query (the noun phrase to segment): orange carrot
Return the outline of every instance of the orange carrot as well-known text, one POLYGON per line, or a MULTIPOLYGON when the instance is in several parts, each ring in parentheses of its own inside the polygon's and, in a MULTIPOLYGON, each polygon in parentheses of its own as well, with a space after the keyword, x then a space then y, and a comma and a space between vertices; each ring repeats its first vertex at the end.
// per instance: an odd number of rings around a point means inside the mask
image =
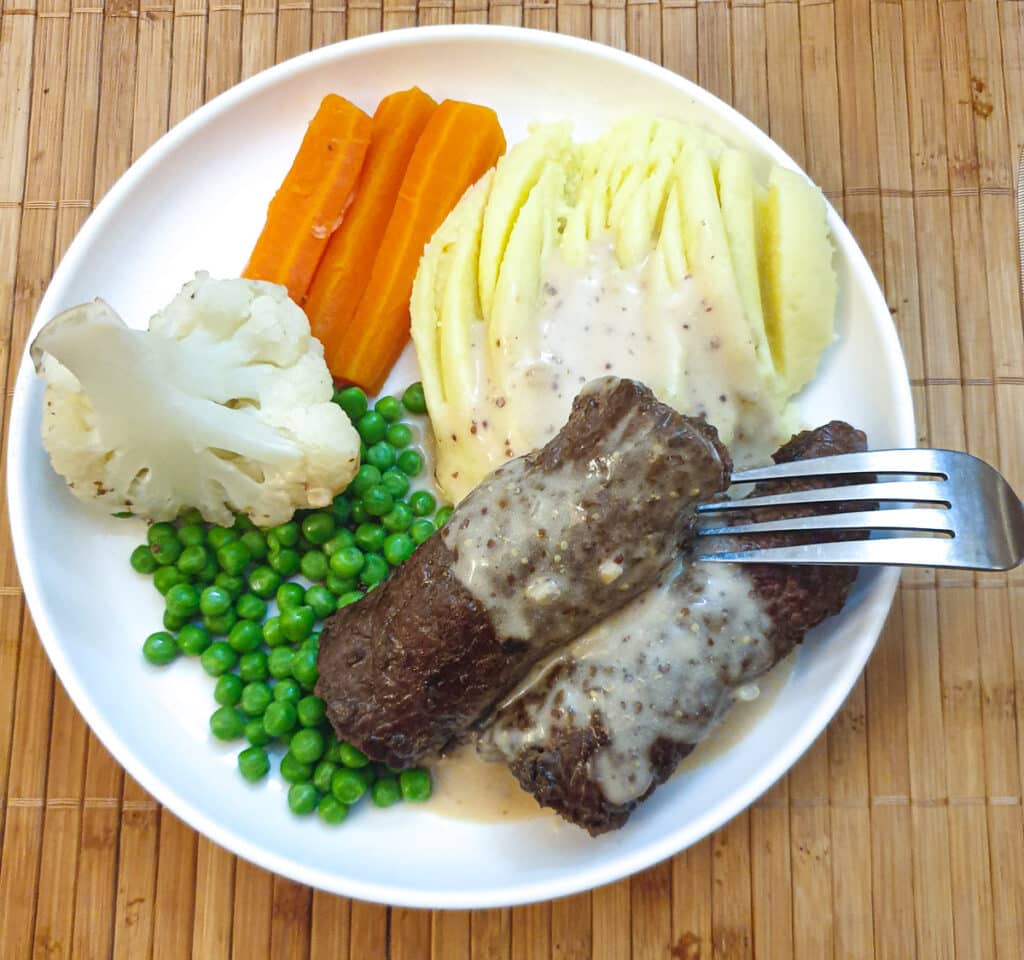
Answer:
POLYGON ((478 180, 497 160, 504 151, 507 144, 494 110, 477 105, 447 99, 435 110, 413 152, 373 266, 370 279, 352 321, 340 332, 327 364, 338 379, 357 384, 372 393, 377 393, 410 336, 409 302, 414 278, 426 243, 468 187, 478 180))
POLYGON ((368 115, 343 98, 331 93, 325 97, 309 125, 289 172, 269 205, 265 224, 242 276, 283 284, 294 301, 301 304, 329 238, 342 216, 360 173, 370 141, 372 124, 368 115))
POLYGON ((372 136, 356 196, 346 213, 342 224, 332 235, 311 283, 304 306, 314 335, 324 343, 326 357, 331 357, 340 332, 349 324, 369 280, 375 256, 387 226, 406 170, 416 144, 437 106, 436 102, 417 87, 384 97, 373 116, 372 136))

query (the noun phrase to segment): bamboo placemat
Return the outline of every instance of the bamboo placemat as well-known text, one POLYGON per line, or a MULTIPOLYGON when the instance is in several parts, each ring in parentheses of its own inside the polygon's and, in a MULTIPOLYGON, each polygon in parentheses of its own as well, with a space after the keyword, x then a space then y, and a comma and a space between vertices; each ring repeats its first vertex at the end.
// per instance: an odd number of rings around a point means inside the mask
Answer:
MULTIPOLYGON (((457 958, 676 958, 1020 958, 1024 941, 1024 847, 1020 777, 1024 736, 1024 576, 908 573, 868 671, 825 734, 783 782, 714 836, 648 872, 589 894, 520 909, 435 914, 363 904, 316 892, 254 868, 192 832, 126 777, 82 722, 54 677, 25 610, 5 524, 0 559, 0 957, 90 957, 457 958)), ((999 465, 1019 490, 1024 489, 1024 362, 1012 182, 1024 132, 1024 2, 1020 0, 652 0, 586 2, 438 0, 106 0, 3 0, 0 34, 0 355, 6 415, 25 335, 52 269, 97 199, 152 141, 208 98, 276 61, 346 37, 419 23, 492 22, 561 30, 630 50, 699 81, 768 131, 815 177, 846 217, 883 285, 908 358, 923 443, 967 449, 999 465)))

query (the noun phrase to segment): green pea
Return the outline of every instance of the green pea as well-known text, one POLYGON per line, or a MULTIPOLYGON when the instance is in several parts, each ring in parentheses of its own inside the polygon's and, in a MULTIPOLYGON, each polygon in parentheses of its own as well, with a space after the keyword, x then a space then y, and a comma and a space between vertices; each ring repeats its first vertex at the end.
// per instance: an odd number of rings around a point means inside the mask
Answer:
POLYGON ((319 815, 324 822, 330 825, 337 825, 343 822, 346 818, 348 814, 348 806, 337 800, 332 794, 325 794, 320 800, 317 809, 319 815))
POLYGON ((253 782, 260 780, 270 771, 270 760, 268 755, 261 745, 252 745, 239 753, 237 762, 240 774, 247 780, 253 782))
POLYGON ((210 645, 211 637, 208 631, 201 627, 190 624, 181 628, 178 638, 178 645, 185 654, 195 656, 202 654, 210 645))
POLYGON ((402 409, 401 404, 394 396, 384 396, 377 400, 374 406, 374 410, 388 423, 394 423, 400 420, 402 415, 402 409))
POLYGON ((311 780, 313 772, 312 766, 301 761, 289 750, 282 758, 280 768, 282 779, 291 784, 302 783, 307 783, 311 780))
POLYGON ((210 556, 205 547, 200 544, 193 544, 185 547, 178 559, 177 566, 180 571, 187 575, 194 575, 203 571, 207 566, 210 556))
POLYGON ((392 532, 404 532, 411 526, 413 519, 413 514, 410 508, 407 504, 400 502, 396 502, 391 511, 382 517, 381 523, 388 530, 392 532))
POLYGON ((420 490, 413 493, 409 498, 409 506, 413 514, 417 517, 428 517, 435 512, 437 506, 435 497, 428 491, 424 490, 420 490))
POLYGON ((410 486, 410 481, 408 476, 397 467, 392 467, 383 474, 381 481, 381 485, 385 487, 391 494, 393 498, 397 500, 402 498, 408 493, 410 486))
POLYGON ((416 546, 411 537, 404 533, 394 533, 386 539, 384 547, 384 557, 391 566, 397 567, 410 557, 416 546))
POLYGON ((217 550, 217 560, 222 569, 227 573, 234 576, 241 574, 251 562, 252 557, 248 549, 241 541, 237 540, 226 544, 217 550))
POLYGON ((319 551, 312 551, 303 555, 300 562, 300 572, 310 581, 319 582, 324 580, 329 570, 329 562, 327 556, 319 551))
POLYGON ((257 649, 242 655, 239 659, 239 675, 246 683, 265 680, 269 676, 267 655, 264 651, 257 649))
POLYGON ((325 580, 325 585, 336 598, 355 589, 357 581, 353 578, 342 577, 333 572, 329 572, 325 580))
POLYGON ((268 545, 264 534, 257 530, 251 530, 242 534, 240 538, 240 542, 248 551, 253 561, 261 561, 266 558, 268 551, 268 545))
POLYGON ((274 700, 264 709, 263 720, 265 731, 272 736, 281 736, 289 732, 295 727, 297 720, 296 707, 288 700, 274 700))
POLYGON ((368 522, 372 519, 367 511, 361 500, 353 503, 351 520, 351 524, 356 526, 368 522))
POLYGON ((232 608, 223 613, 215 616, 204 616, 203 619, 204 626, 213 634, 225 636, 229 633, 237 621, 237 617, 232 608))
POLYGON ((232 706, 222 706, 210 716, 209 724, 211 732, 215 738, 226 741, 240 738, 244 730, 246 719, 241 713, 232 706))
POLYGON ((368 402, 365 392, 357 386, 351 386, 336 392, 334 399, 341 407, 353 422, 357 420, 368 411, 368 402))
POLYGON ((268 560, 270 567, 282 577, 287 578, 293 576, 298 572, 300 564, 300 558, 297 551, 289 548, 282 548, 275 553, 270 554, 268 560))
POLYGON ((279 574, 268 566, 258 566, 250 572, 248 579, 249 588, 255 595, 265 600, 273 596, 281 582, 281 578, 279 574))
POLYGON ((382 555, 375 553, 368 553, 365 557, 365 562, 359 578, 362 583, 368 587, 375 585, 381 582, 387 577, 389 568, 388 563, 382 555))
POLYGON ((339 529, 331 539, 323 545, 321 549, 325 556, 329 559, 342 550, 355 544, 354 534, 349 529, 339 529))
POLYGON ((229 593, 221 587, 213 585, 205 588, 202 592, 199 599, 199 610, 206 616, 217 616, 227 612, 232 606, 232 599, 229 593))
POLYGON ((360 467, 349 486, 348 491, 352 496, 361 497, 367 490, 381 482, 382 475, 380 470, 371 464, 364 462, 360 467))
POLYGON ((173 564, 177 562, 180 556, 183 551, 183 547, 180 541, 175 537, 172 539, 162 539, 150 544, 149 548, 152 555, 157 562, 162 565, 173 564))
POLYGON ((200 586, 205 586, 214 583, 216 578, 221 571, 215 557, 208 553, 208 558, 203 568, 197 573, 193 575, 193 581, 200 586))
POLYGON ((423 459, 421 454, 417 451, 413 449, 402 450, 397 459, 397 467, 409 477, 414 477, 419 475, 423 468, 423 459))
POLYGON ((286 646, 279 646, 272 649, 268 656, 268 669, 271 676, 277 679, 283 679, 291 676, 292 660, 294 656, 294 652, 286 646))
POLYGON ((304 727, 314 727, 323 721, 326 714, 325 700, 317 696, 309 695, 302 698, 296 706, 298 721, 304 727))
POLYGON ((326 586, 314 585, 305 594, 305 605, 312 609, 316 620, 322 620, 334 613, 337 607, 335 595, 326 586))
POLYGON ((305 640, 300 643, 298 649, 299 651, 310 650, 318 653, 319 649, 320 633, 315 632, 305 640))
POLYGON ((350 500, 344 492, 334 497, 330 510, 337 524, 343 524, 347 522, 351 514, 352 505, 350 500))
POLYGON ((159 567, 153 575, 153 583, 158 592, 164 595, 175 585, 187 582, 187 577, 183 574, 174 566, 169 565, 159 567))
MULTIPOLYGON (((331 556, 329 563, 330 570, 341 577, 348 578, 355 577, 363 567, 364 557, 362 550, 355 546, 350 546, 341 549, 331 556)), ((374 539, 378 536, 374 532, 374 539)))
POLYGON ((296 549, 300 556, 300 560, 306 553, 317 551, 319 546, 312 543, 303 536, 299 540, 296 549))
POLYGON ((167 541, 177 539, 177 533, 175 527, 170 522, 159 522, 151 524, 147 531, 147 543, 152 545, 161 541, 167 541))
POLYGON ((375 467, 382 472, 395 465, 396 451, 390 444, 385 441, 381 441, 369 447, 366 460, 371 465, 375 467))
POLYGON ((235 606, 235 611, 239 618, 261 624, 266 616, 268 607, 265 600, 250 592, 239 597, 235 606))
POLYGON ((243 577, 222 571, 218 573, 215 579, 214 584, 224 590, 230 595, 232 602, 237 601, 244 591, 245 593, 246 581, 243 577))
POLYGON ((234 667, 237 662, 237 653, 226 643, 218 641, 209 646, 200 656, 201 665, 206 673, 213 677, 219 677, 234 667))
POLYGON ((297 544, 299 535, 299 525, 294 520, 271 528, 269 533, 281 547, 293 547, 297 544))
POLYGON ((292 673, 295 680, 307 690, 313 689, 319 677, 317 665, 317 651, 312 649, 305 649, 295 653, 292 664, 292 673))
POLYGON ((271 689, 266 683, 259 680, 255 680, 246 684, 241 690, 239 704, 242 711, 250 717, 258 717, 263 715, 266 710, 273 702, 273 694, 271 689))
POLYGON ((364 551, 376 552, 382 549, 387 533, 381 524, 363 523, 358 526, 355 532, 356 543, 364 551))
POLYGON ((363 598, 364 593, 355 589, 346 593, 342 593, 338 598, 338 610, 353 603, 357 602, 363 598))
POLYGON ((270 618, 263 624, 262 629, 264 641, 268 647, 275 648, 285 643, 285 639, 280 629, 280 619, 277 615, 270 618))
POLYGON ((373 803, 380 808, 390 807, 401 799, 401 792, 398 780, 392 776, 378 778, 371 788, 371 798, 373 803))
POLYGON ((313 728, 304 728, 295 733, 290 743, 290 750, 297 760, 303 763, 313 764, 322 757, 325 747, 323 734, 318 730, 313 728))
POLYGON ((305 782, 291 784, 288 794, 288 806, 293 814, 301 816, 311 814, 316 808, 321 795, 313 784, 305 782))
POLYGON ((285 678, 280 678, 274 686, 273 691, 274 699, 279 701, 288 702, 297 707, 299 701, 303 695, 303 691, 300 684, 290 676, 285 678))
POLYGON ((381 517, 388 513, 394 505, 394 498, 384 485, 377 485, 364 492, 362 499, 362 503, 369 516, 381 517))
POLYGON ((200 596, 196 589, 189 584, 179 583, 170 588, 165 595, 165 602, 167 610, 177 616, 188 619, 197 614, 200 608, 200 596))
POLYGON ((162 624, 166 630, 173 633, 177 632, 190 622, 191 617, 187 615, 180 615, 165 609, 162 618, 162 624))
POLYGON ((356 803, 366 791, 368 785, 358 771, 342 768, 335 771, 331 779, 330 791, 333 796, 339 801, 348 805, 356 803))
POLYGON ((304 595, 304 589, 300 584, 292 582, 286 582, 279 587, 276 594, 276 598, 279 609, 283 612, 285 609, 302 604, 304 595))
POLYGON ((370 762, 368 757, 363 753, 346 741, 342 741, 338 748, 338 755, 340 762, 349 768, 357 769, 361 769, 367 766, 370 762))
POLYGON ((164 630, 149 635, 143 643, 143 657, 153 665, 163 666, 169 664, 178 656, 179 649, 172 635, 164 630))
POLYGON ((386 437, 387 442, 393 446, 397 450, 407 447, 411 443, 413 438, 412 431, 409 426, 403 423, 393 423, 387 428, 386 437))
POLYGON ((436 531, 432 521, 426 518, 422 518, 414 521, 409 530, 409 533, 416 545, 419 545, 426 541, 436 531))
MULTIPOLYGON (((244 737, 254 746, 264 746, 270 743, 273 739, 265 730, 263 725, 262 716, 257 715, 252 717, 246 724, 244 730, 244 737)), ((244 711, 245 698, 245 694, 243 690, 242 707, 244 711)))
POLYGON ((312 778, 313 785, 322 793, 328 793, 331 789, 331 782, 334 774, 339 769, 336 763, 326 760, 322 760, 315 766, 312 778))
POLYGON ((202 524, 204 521, 201 512, 196 508, 192 507, 186 509, 181 512, 178 518, 179 522, 183 524, 202 524))
POLYGON ((146 575, 151 575, 157 571, 159 563, 152 553, 148 545, 139 545, 132 552, 130 559, 130 563, 133 569, 138 573, 146 575))
POLYGON ((238 675, 231 673, 223 673, 217 680, 214 690, 214 698, 217 703, 223 706, 234 706, 238 704, 242 694, 243 682, 238 675))
POLYGON ((309 542, 318 546, 327 542, 334 533, 336 528, 335 520, 330 513, 317 511, 305 517, 302 523, 302 533, 309 542))
POLYGON ((402 397, 402 403, 406 409, 413 414, 424 414, 426 411, 426 403, 422 383, 416 382, 407 388, 402 397))
POLYGON ((383 439, 385 435, 387 423, 381 414, 375 411, 369 411, 358 419, 356 423, 356 428, 363 441, 369 446, 383 439))
POLYGON ((285 638, 291 643, 299 643, 311 634, 315 621, 315 615, 311 607, 304 605, 286 608, 280 613, 281 631, 285 638))
POLYGON ((215 551, 219 551, 222 547, 229 543, 236 541, 239 535, 236 531, 230 528, 222 527, 214 527, 209 530, 207 537, 209 544, 215 551))
POLYGON ((435 525, 438 530, 442 529, 449 521, 453 513, 453 509, 451 506, 447 506, 440 509, 435 516, 435 525))
POLYGON ((422 768, 413 768, 400 772, 399 777, 399 783, 403 799, 409 802, 424 802, 430 798, 432 791, 432 782, 430 773, 422 768))

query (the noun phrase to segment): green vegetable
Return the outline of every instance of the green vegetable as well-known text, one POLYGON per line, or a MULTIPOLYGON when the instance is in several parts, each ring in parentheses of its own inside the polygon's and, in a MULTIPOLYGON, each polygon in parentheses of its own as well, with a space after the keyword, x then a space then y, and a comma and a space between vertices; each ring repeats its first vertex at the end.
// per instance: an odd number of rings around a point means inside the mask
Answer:
POLYGON ((387 470, 382 477, 380 482, 391 494, 396 500, 405 496, 408 492, 410 488, 410 481, 408 476, 396 466, 387 470))
POLYGON ((165 630, 174 633, 189 623, 191 617, 187 615, 181 615, 170 612, 172 611, 165 610, 162 617, 162 622, 165 630))
POLYGON ((143 655, 147 661, 155 665, 161 666, 169 664, 178 656, 179 649, 172 635, 164 630, 149 635, 143 643, 143 655))
POLYGON ((304 727, 314 727, 323 721, 326 711, 325 701, 318 696, 308 695, 301 699, 296 706, 298 722, 304 727))
POLYGON ((274 700, 285 701, 290 703, 295 706, 303 696, 303 692, 300 684, 290 677, 280 679, 273 687, 274 700))
POLYGON ((190 624, 181 628, 178 638, 178 644, 184 654, 195 656, 202 654, 209 646, 211 642, 211 637, 208 631, 201 627, 190 624))
POLYGON ((243 682, 238 675, 231 673, 224 673, 218 679, 214 689, 214 698, 217 703, 223 706, 234 706, 238 704, 242 694, 243 682))
POLYGON ((432 791, 432 783, 430 774, 427 770, 420 768, 411 769, 402 771, 399 775, 399 781, 402 797, 409 802, 424 802, 430 798, 432 791))
POLYGON ((349 768, 358 769, 366 767, 370 762, 367 756, 346 741, 342 741, 339 745, 338 750, 338 755, 340 762, 349 768))
POLYGON ((268 537, 273 538, 273 542, 275 542, 282 547, 293 547, 297 544, 299 536, 299 526, 295 521, 291 521, 274 527, 269 531, 268 537))
POLYGON ((370 411, 360 417, 356 423, 357 432, 368 446, 378 442, 385 437, 387 423, 381 414, 375 411, 370 411))
POLYGON ((351 523, 357 525, 371 521, 371 518, 361 500, 352 504, 352 510, 351 523))
POLYGON ((317 665, 317 651, 313 649, 303 649, 296 653, 292 662, 292 673, 295 680, 307 690, 312 690, 319 676, 317 665))
POLYGON ((349 591, 338 596, 338 609, 354 603, 363 598, 364 594, 363 592, 356 590, 349 591))
POLYGON ((339 801, 348 805, 356 803, 366 791, 368 785, 358 771, 341 767, 333 774, 330 787, 332 796, 339 801))
POLYGON ((267 654, 263 651, 258 649, 240 656, 238 665, 239 675, 246 683, 265 680, 269 676, 267 654))
POLYGON ((158 592, 164 595, 175 585, 187 582, 187 577, 173 566, 169 565, 159 567, 153 575, 153 583, 158 592))
POLYGON ((272 736, 279 737, 291 731, 297 722, 297 715, 295 706, 289 700, 275 700, 267 706, 263 715, 263 722, 266 732, 272 736))
POLYGON ((133 550, 130 558, 130 562, 133 569, 140 574, 150 575, 156 572, 159 566, 159 562, 153 555, 148 545, 140 545, 133 550))
POLYGON ((273 694, 270 687, 264 682, 260 680, 255 680, 245 684, 241 691, 238 705, 243 712, 250 717, 261 717, 267 709, 273 702, 273 694))
POLYGON ((270 771, 270 760, 268 755, 261 745, 254 744, 240 752, 238 756, 238 765, 239 771, 244 778, 252 782, 260 780, 270 771))
POLYGON ((419 475, 423 468, 423 459, 421 454, 417 451, 413 449, 406 449, 401 452, 397 459, 397 467, 409 477, 414 477, 419 475))
POLYGON ((282 612, 288 608, 301 605, 304 597, 304 589, 300 584, 292 582, 285 582, 279 587, 276 594, 277 605, 282 612))
POLYGON ((376 552, 382 549, 387 533, 383 526, 373 523, 362 523, 356 528, 355 535, 357 545, 364 551, 376 552))
POLYGON ((242 542, 238 540, 226 544, 217 550, 217 560, 222 569, 227 573, 234 576, 241 574, 248 566, 252 559, 250 552, 242 542))
POLYGON ((350 530, 342 528, 336 532, 334 536, 326 543, 321 548, 323 553, 330 559, 334 554, 347 547, 354 545, 355 541, 354 535, 350 530))
POLYGON ((249 573, 248 583, 250 590, 257 596, 265 600, 273 596, 281 582, 279 574, 268 566, 258 566, 249 573))
MULTIPOLYGON (((364 559, 362 551, 357 546, 348 546, 339 550, 331 556, 329 564, 331 571, 341 577, 350 578, 355 577, 363 567, 364 559)), ((375 531, 373 537, 377 536, 375 531)))
POLYGON ((410 528, 409 533, 415 543, 419 545, 426 541, 435 531, 434 523, 428 519, 422 518, 415 521, 410 528))
POLYGON ((410 527, 413 521, 413 512, 407 504, 399 501, 394 503, 393 509, 384 515, 381 522, 384 527, 392 532, 404 532, 410 527))
POLYGON ((398 780, 391 776, 382 777, 374 782, 371 788, 371 798, 373 803, 380 808, 390 807, 401 799, 401 792, 398 780))
POLYGON ((384 557, 379 554, 373 553, 368 553, 365 557, 365 562, 359 578, 362 583, 369 587, 381 582, 387 577, 388 571, 388 564, 384 557))
POLYGON ((234 529, 223 527, 212 527, 209 531, 207 537, 208 542, 215 551, 219 551, 221 547, 238 539, 238 534, 234 529))
POLYGON ((421 490, 413 493, 409 498, 409 506, 413 514, 417 517, 429 517, 436 509, 436 499, 429 491, 421 490))
POLYGON ((200 656, 200 663, 205 672, 212 677, 218 677, 232 669, 237 662, 237 653, 226 643, 218 641, 209 646, 200 656))
POLYGON ((384 547, 384 556, 388 564, 392 566, 398 566, 410 557, 415 548, 415 544, 412 538, 404 533, 394 533, 386 539, 384 547))
POLYGON ((227 635, 237 621, 237 617, 232 608, 223 613, 215 616, 207 616, 203 618, 204 626, 212 633, 218 635, 227 635))
POLYGON ((377 400, 374 406, 374 410, 388 423, 394 423, 401 419, 402 413, 402 408, 400 402, 392 396, 384 396, 377 400))
POLYGON ((305 604, 313 610, 314 615, 317 620, 322 620, 331 615, 336 609, 337 605, 335 595, 325 586, 315 585, 305 592, 305 604))
POLYGON ((327 542, 335 532, 336 526, 335 519, 330 513, 322 512, 315 512, 306 516, 302 523, 302 533, 310 543, 318 546, 327 542))
POLYGON ((426 403, 423 388, 421 382, 415 382, 403 393, 402 402, 408 412, 414 414, 421 415, 426 412, 426 403))
POLYGON ((331 784, 334 773, 339 769, 336 764, 328 760, 323 760, 318 763, 314 769, 312 780, 313 785, 322 793, 329 793, 331 789, 331 784))
POLYGON ((354 423, 368 411, 368 400, 363 390, 358 387, 352 386, 337 392, 335 400, 354 423))
POLYGON ((166 522, 158 522, 151 525, 147 531, 147 544, 154 545, 161 542, 169 542, 177 539, 177 533, 173 524, 166 522))
POLYGON ((323 734, 318 730, 313 728, 303 728, 294 734, 290 743, 290 750, 298 761, 308 764, 313 764, 322 757, 325 747, 323 734))
POLYGON ((341 577, 330 571, 325 581, 326 586, 337 598, 353 590, 356 586, 356 582, 354 578, 349 578, 341 577))
POLYGON ((248 551, 252 560, 261 561, 267 557, 268 551, 268 546, 267 541, 263 533, 258 530, 251 530, 242 534, 240 538, 240 542, 248 551))
POLYGON ((199 609, 204 616, 219 616, 231 609, 233 602, 231 595, 221 587, 214 585, 205 588, 202 592, 199 599, 199 609))
POLYGON ((222 706, 210 716, 209 724, 211 732, 215 738, 226 741, 240 738, 244 731, 246 720, 243 714, 232 706, 222 706))
POLYGON ((241 619, 262 623, 266 616, 268 607, 266 601, 253 593, 244 593, 238 599, 235 606, 236 615, 241 619))
POLYGON ((387 442, 397 449, 401 449, 408 446, 412 440, 412 431, 406 424, 400 423, 393 423, 387 429, 386 436, 387 442))
POLYGON ((185 583, 179 583, 170 588, 165 595, 165 602, 167 610, 174 615, 188 619, 198 613, 200 605, 200 596, 194 587, 185 583))
POLYGON ((201 545, 206 542, 207 537, 205 528, 199 523, 189 523, 178 528, 177 533, 178 539, 187 550, 189 547, 201 545))
POLYGON ((288 642, 296 644, 308 637, 312 631, 315 623, 315 615, 311 607, 303 605, 290 607, 283 610, 280 615, 281 631, 288 642))
POLYGON ((337 800, 332 794, 325 794, 320 800, 317 809, 319 815, 324 822, 331 825, 337 825, 344 821, 348 814, 348 806, 337 800))
POLYGON ((324 580, 329 570, 329 562, 327 556, 322 552, 318 550, 309 552, 303 555, 300 562, 300 570, 303 576, 309 580, 315 582, 324 580))
POLYGON ((184 574, 189 575, 199 574, 205 570, 210 559, 210 554, 203 545, 193 544, 185 547, 178 559, 177 564, 178 569, 184 574))
POLYGON ((156 561, 162 565, 174 564, 179 559, 183 549, 181 542, 175 536, 174 538, 162 539, 156 542, 150 544, 150 551, 156 561))
POLYGON ((315 786, 307 782, 292 783, 288 793, 288 804, 291 811, 298 816, 307 815, 316 810, 320 795, 315 786))
POLYGON ((394 498, 384 485, 379 484, 370 488, 363 494, 362 501, 364 507, 369 516, 381 517, 389 512, 394 505, 394 498))
POLYGON ((228 643, 238 654, 246 654, 257 650, 263 643, 262 629, 258 624, 248 620, 239 620, 232 627, 228 635, 228 643))
POLYGON ((311 765, 302 762, 289 750, 282 758, 280 768, 282 778, 287 782, 292 784, 301 783, 307 783, 312 779, 313 770, 311 765))
POLYGON ((277 615, 269 618, 263 625, 262 629, 264 641, 271 648, 277 647, 285 643, 285 639, 280 629, 280 619, 277 615))
POLYGON ((368 448, 366 462, 375 467, 382 472, 395 465, 396 452, 393 446, 385 441, 379 441, 368 448))
POLYGON ((246 584, 245 578, 222 571, 215 576, 214 584, 224 590, 230 595, 232 602, 237 601, 245 590, 246 584))
POLYGON ((450 506, 446 506, 438 511, 435 518, 435 525, 438 530, 442 529, 449 521, 453 512, 453 508, 450 506))
MULTIPOLYGON (((273 739, 265 730, 263 726, 262 716, 256 715, 246 723, 244 730, 244 737, 254 746, 264 746, 270 743, 273 739)), ((243 690, 243 694, 242 707, 244 712, 245 694, 243 690)))
POLYGON ((271 676, 278 679, 286 678, 291 676, 292 660, 294 656, 294 652, 289 648, 285 646, 280 646, 272 648, 268 656, 268 669, 271 676))
POLYGON ((283 578, 291 577, 298 572, 300 564, 300 557, 296 550, 288 548, 282 548, 275 553, 271 553, 268 558, 268 562, 271 568, 283 578))
POLYGON ((331 513, 335 520, 339 524, 343 524, 348 521, 351 514, 352 505, 348 497, 343 493, 336 496, 332 502, 331 513))

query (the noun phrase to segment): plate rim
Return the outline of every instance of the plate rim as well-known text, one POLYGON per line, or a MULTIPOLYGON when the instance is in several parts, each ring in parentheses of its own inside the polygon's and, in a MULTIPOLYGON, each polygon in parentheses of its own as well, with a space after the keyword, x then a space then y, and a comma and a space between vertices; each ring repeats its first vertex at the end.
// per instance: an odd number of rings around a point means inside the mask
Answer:
MULTIPOLYGON (((57 266, 30 327, 15 384, 8 431, 7 498, 13 550, 25 601, 41 642, 55 672, 78 711, 115 760, 155 798, 194 829, 236 855, 286 877, 340 895, 397 906, 438 909, 488 908, 537 902, 596 888, 651 866, 699 841, 744 810, 786 773, 826 728, 858 679, 889 615, 899 578, 899 569, 882 568, 873 586, 863 634, 873 636, 862 653, 845 660, 843 670, 772 764, 766 765, 723 802, 682 829, 664 834, 659 842, 611 856, 592 867, 552 880, 530 880, 480 891, 430 891, 404 884, 399 875, 390 883, 364 881, 316 868, 265 849, 231 827, 209 816, 183 798, 129 747, 95 704, 66 657, 43 600, 36 573, 28 557, 27 538, 21 507, 27 500, 20 470, 29 436, 29 385, 35 376, 27 348, 48 314, 63 272, 71 273, 121 195, 128 192, 177 144, 239 102, 280 81, 323 62, 380 49, 456 41, 486 40, 546 47, 555 52, 579 53, 613 62, 673 86, 714 113, 782 165, 807 175, 775 141, 731 106, 684 76, 630 53, 582 38, 527 28, 485 24, 462 24, 405 28, 344 40, 303 54, 247 78, 198 108, 155 141, 117 180, 95 206, 57 266)), ((856 240, 826 197, 829 224, 848 261, 856 281, 875 311, 888 313, 884 296, 856 240)), ((903 445, 916 446, 913 401, 904 355, 893 323, 880 325, 888 360, 899 367, 897 429, 903 445)))

